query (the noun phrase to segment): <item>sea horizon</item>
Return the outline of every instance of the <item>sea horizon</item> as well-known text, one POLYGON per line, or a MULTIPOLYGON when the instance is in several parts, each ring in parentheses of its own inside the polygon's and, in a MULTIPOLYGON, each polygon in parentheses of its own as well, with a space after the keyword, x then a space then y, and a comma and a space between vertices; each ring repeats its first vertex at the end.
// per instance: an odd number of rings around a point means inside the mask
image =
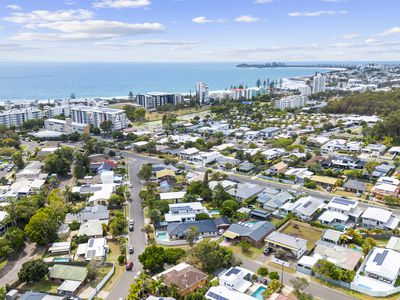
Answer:
MULTIPOLYGON (((256 85, 256 80, 278 80, 282 78, 290 78, 310 76, 316 73, 324 73, 335 70, 333 68, 293 67, 261 68, 240 68, 236 67, 239 62, 106 62, 0 62, 0 101, 10 101, 15 102, 54 99, 67 99, 73 93, 79 98, 106 98, 127 96, 131 92, 135 94, 158 91, 163 92, 194 93, 194 87, 196 82, 202 81, 208 84, 210 90, 223 90, 240 85, 252 87, 256 85)), ((351 65, 357 62, 321 62, 294 62, 297 64, 342 64, 351 65)), ((394 64, 398 62, 384 62, 388 64, 394 64)), ((293 62, 283 62, 289 64, 293 62)))

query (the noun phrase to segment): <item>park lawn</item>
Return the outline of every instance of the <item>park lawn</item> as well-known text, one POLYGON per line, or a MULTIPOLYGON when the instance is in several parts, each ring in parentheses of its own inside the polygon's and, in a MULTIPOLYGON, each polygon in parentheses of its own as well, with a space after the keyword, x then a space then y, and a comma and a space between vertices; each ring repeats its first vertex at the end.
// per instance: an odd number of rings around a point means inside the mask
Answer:
POLYGON ((110 250, 110 252, 107 256, 107 257, 106 261, 114 263, 115 269, 114 273, 104 286, 103 290, 107 291, 111 291, 114 286, 120 278, 125 271, 125 265, 123 264, 119 264, 118 259, 118 257, 120 254, 118 241, 108 241, 108 246, 110 250))
POLYGON ((307 224, 297 221, 291 220, 284 228, 281 232, 295 237, 302 238, 308 241, 307 244, 307 250, 311 250, 317 240, 319 240, 321 236, 323 230, 319 228, 312 227, 311 225, 307 224), (295 228, 295 226, 297 227, 299 228, 295 228))
POLYGON ((53 293, 57 293, 57 288, 62 284, 58 283, 54 283, 52 282, 47 278, 44 279, 38 282, 32 283, 25 283, 19 286, 19 288, 23 288, 23 289, 36 291, 53 293))

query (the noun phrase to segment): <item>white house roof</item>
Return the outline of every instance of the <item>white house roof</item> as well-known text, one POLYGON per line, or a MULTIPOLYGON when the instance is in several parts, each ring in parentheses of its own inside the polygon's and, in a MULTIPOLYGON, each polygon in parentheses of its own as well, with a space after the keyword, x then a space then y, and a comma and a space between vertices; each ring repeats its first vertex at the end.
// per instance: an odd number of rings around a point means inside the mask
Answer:
POLYGON ((373 207, 368 207, 363 214, 362 217, 363 218, 371 219, 376 220, 383 223, 387 223, 391 217, 392 216, 392 212, 389 211, 384 209, 373 207))
POLYGON ((211 300, 222 300, 220 299, 229 300, 238 300, 236 299, 245 300, 254 300, 255 298, 251 296, 244 293, 241 293, 232 289, 230 289, 224 286, 212 286, 205 295, 205 298, 211 300))
POLYGON ((183 199, 186 194, 186 191, 182 191, 184 192, 172 192, 160 193, 160 199, 163 200, 183 199))
POLYGON ((330 223, 336 219, 341 221, 346 222, 349 218, 348 216, 342 213, 334 211, 329 211, 330 210, 323 212, 323 213, 318 219, 324 222, 326 222, 330 223))
POLYGON ((394 281, 396 280, 400 270, 400 253, 390 249, 380 248, 374 247, 370 255, 365 263, 365 271, 394 281))
POLYGON ((340 197, 335 197, 326 205, 330 208, 339 209, 345 211, 350 211, 358 206, 358 202, 354 200, 349 199, 340 197))
POLYGON ((398 187, 394 185, 383 183, 385 184, 378 184, 373 187, 373 190, 376 190, 384 192, 393 193, 397 190, 398 187))

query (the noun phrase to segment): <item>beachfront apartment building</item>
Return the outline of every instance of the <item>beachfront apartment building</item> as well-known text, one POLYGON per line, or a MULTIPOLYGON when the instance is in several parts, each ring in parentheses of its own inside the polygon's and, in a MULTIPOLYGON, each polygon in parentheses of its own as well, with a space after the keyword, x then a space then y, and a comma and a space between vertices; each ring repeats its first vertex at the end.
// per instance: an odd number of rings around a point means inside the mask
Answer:
POLYGON ((71 111, 70 113, 71 106, 69 105, 57 105, 55 106, 45 106, 43 110, 43 114, 48 118, 53 118, 57 116, 61 116, 62 115, 66 117, 70 117, 71 111))
POLYGON ((286 109, 293 108, 297 108, 304 107, 307 103, 308 98, 306 96, 300 95, 290 95, 292 96, 288 96, 275 101, 275 108, 283 110, 286 109))
POLYGON ((184 100, 184 96, 180 94, 172 93, 156 92, 152 92, 150 93, 137 95, 137 100, 139 105, 149 110, 153 110, 157 108, 165 105, 168 104, 176 105, 182 103, 184 100))
POLYGON ((77 123, 72 121, 72 119, 68 118, 66 120, 52 119, 46 119, 44 122, 44 126, 46 130, 47 130, 66 133, 66 134, 77 133, 81 134, 85 133, 89 134, 90 133, 89 126, 88 124, 77 123))
POLYGON ((321 74, 320 73, 313 77, 313 93, 325 92, 326 88, 325 86, 326 82, 326 77, 321 74))
POLYGON ((210 102, 209 101, 209 90, 207 84, 203 82, 197 82, 195 86, 196 94, 196 100, 201 104, 210 102))
POLYGON ((38 109, 34 108, 24 108, 26 109, 12 110, 5 111, 1 113, 0 114, 0 124, 6 126, 6 127, 13 126, 19 126, 23 124, 25 122, 29 120, 35 119, 39 119, 43 117, 42 111, 38 109))
POLYGON ((110 120, 113 125, 112 130, 120 130, 127 127, 127 119, 124 110, 102 107, 76 106, 71 107, 71 117, 73 122, 78 123, 92 125, 95 127, 100 128, 100 124, 106 121, 110 120))

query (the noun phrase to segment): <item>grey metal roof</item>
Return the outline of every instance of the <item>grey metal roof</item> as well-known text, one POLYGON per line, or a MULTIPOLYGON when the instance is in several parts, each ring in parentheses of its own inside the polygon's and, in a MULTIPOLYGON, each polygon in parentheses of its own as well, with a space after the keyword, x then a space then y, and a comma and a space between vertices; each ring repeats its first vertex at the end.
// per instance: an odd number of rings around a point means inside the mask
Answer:
MULTIPOLYGON (((267 221, 257 221, 259 222, 254 222, 251 227, 246 226, 241 224, 233 224, 229 227, 228 231, 236 233, 240 236, 252 238, 255 241, 259 241, 263 239, 264 237, 275 229, 275 225, 267 221)), ((247 224, 249 223, 245 223, 243 224, 247 224)))
POLYGON ((102 205, 96 205, 94 206, 90 206, 86 207, 80 212, 76 214, 69 213, 66 215, 65 222, 69 223, 73 221, 74 220, 78 221, 80 223, 89 220, 105 220, 109 219, 109 213, 106 206, 102 205))
POLYGON ((264 189, 260 186, 255 184, 242 183, 238 183, 235 187, 230 188, 227 192, 231 195, 242 199, 247 199, 259 193, 264 189))
POLYGON ((350 179, 342 186, 345 188, 361 191, 365 191, 366 190, 365 183, 357 180, 350 179))
POLYGON ((201 220, 203 221, 199 221, 180 223, 176 223, 168 224, 167 229, 167 231, 170 236, 174 236, 176 235, 182 237, 184 237, 186 232, 192 227, 196 227, 199 233, 215 232, 219 231, 218 230, 216 223, 212 220, 201 220))

